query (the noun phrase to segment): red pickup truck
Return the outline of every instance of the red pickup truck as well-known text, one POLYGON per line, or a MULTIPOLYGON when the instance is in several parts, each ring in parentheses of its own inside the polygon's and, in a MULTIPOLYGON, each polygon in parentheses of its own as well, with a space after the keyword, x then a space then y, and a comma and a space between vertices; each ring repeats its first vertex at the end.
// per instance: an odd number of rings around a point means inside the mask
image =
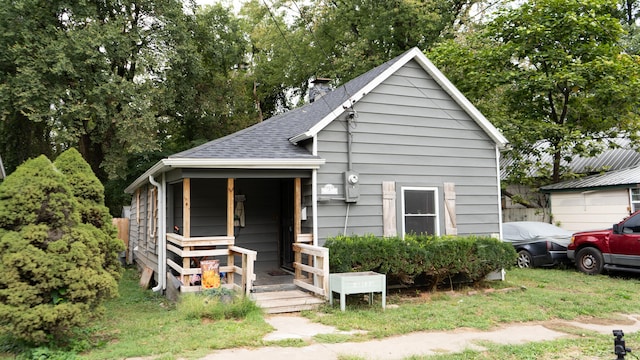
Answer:
POLYGON ((633 214, 611 228, 604 230, 578 232, 573 234, 571 242, 567 249, 567 257, 575 261, 577 269, 588 274, 600 274, 604 269, 636 272, 640 273, 640 210, 633 214))

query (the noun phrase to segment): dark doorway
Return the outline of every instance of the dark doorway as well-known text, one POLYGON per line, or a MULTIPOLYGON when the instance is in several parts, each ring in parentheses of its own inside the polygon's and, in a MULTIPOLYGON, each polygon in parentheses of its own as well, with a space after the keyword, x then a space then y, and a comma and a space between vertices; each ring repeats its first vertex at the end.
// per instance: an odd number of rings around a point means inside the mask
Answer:
POLYGON ((280 217, 281 221, 280 240, 278 245, 279 259, 279 264, 282 268, 293 271, 294 253, 293 254, 294 232, 294 183, 293 179, 283 179, 280 184, 281 190, 281 215, 280 217))

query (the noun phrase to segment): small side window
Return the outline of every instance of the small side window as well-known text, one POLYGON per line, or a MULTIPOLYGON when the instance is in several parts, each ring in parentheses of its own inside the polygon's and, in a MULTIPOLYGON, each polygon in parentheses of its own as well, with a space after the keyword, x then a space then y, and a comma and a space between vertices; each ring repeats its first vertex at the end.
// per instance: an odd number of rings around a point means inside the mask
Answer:
POLYGON ((403 234, 418 234, 439 235, 438 193, 437 188, 423 187, 402 187, 403 234))

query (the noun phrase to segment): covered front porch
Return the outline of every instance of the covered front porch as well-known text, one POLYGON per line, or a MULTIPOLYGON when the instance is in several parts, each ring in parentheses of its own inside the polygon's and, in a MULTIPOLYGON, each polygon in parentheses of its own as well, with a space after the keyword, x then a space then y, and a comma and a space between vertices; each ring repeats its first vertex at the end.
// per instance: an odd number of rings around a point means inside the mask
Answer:
POLYGON ((204 260, 218 260, 222 285, 258 299, 258 303, 265 300, 265 295, 256 295, 267 291, 296 288, 325 299, 329 296, 329 280, 328 249, 315 245, 313 231, 312 201, 310 180, 297 173, 285 172, 278 175, 261 173, 239 173, 232 177, 222 177, 211 171, 191 174, 181 171, 163 175, 163 180, 158 189, 164 189, 166 193, 158 195, 157 199, 165 204, 157 204, 157 210, 164 209, 167 213, 157 218, 167 221, 161 228, 168 229, 165 234, 157 234, 166 240, 161 242, 159 272, 167 274, 166 291, 193 292, 202 290, 202 270, 201 265, 204 260), (305 187, 310 195, 305 198, 305 187))

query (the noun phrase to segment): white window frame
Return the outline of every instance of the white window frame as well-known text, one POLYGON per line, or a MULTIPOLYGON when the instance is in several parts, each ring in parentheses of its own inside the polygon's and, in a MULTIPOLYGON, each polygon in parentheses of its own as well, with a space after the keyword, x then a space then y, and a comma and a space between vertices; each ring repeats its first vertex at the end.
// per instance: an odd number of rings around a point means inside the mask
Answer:
POLYGON ((632 213, 638 210, 640 210, 640 200, 636 201, 633 200, 634 191, 636 191, 638 196, 639 194, 640 196, 640 188, 629 188, 629 191, 630 213, 632 213))
POLYGON ((404 239, 406 232, 406 223, 405 219, 407 216, 405 208, 405 193, 407 190, 412 191, 428 191, 434 193, 434 203, 435 214, 421 214, 421 216, 428 217, 435 217, 435 234, 433 235, 440 236, 440 213, 439 192, 437 187, 427 187, 411 186, 409 187, 401 187, 401 204, 402 226, 402 238, 404 239))

